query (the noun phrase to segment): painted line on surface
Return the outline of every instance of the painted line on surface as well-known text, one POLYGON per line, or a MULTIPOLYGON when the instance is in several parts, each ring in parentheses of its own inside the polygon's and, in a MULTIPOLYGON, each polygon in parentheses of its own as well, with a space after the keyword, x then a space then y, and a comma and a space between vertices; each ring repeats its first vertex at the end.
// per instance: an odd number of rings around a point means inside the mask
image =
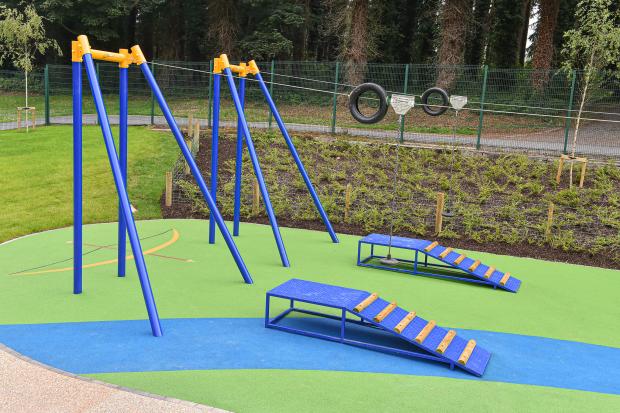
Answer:
MULTIPOLYGON (((150 255, 167 247, 173 244, 179 240, 180 236, 178 230, 172 228, 172 237, 167 241, 159 245, 149 249, 145 251, 143 251, 143 255, 150 255)), ((14 274, 22 276, 27 275, 31 276, 52 273, 56 273, 69 271, 73 271, 73 266, 61 268, 45 270, 28 272, 22 272, 14 274)), ((102 266, 117 263, 119 258, 114 259, 107 260, 83 265, 82 268, 84 269, 102 266)), ((132 255, 127 255, 125 260, 133 260, 134 256, 132 255)))
MULTIPOLYGON (((199 318, 195 319, 162 319, 165 335, 159 339, 152 336, 145 320, 7 325, 0 326, 0 341, 19 352, 39 361, 76 374, 189 370, 248 369, 323 370, 447 377, 459 379, 492 381, 553 387, 620 395, 620 348, 611 347, 540 337, 474 330, 458 330, 493 353, 484 377, 480 379, 458 370, 450 370, 446 364, 407 358, 264 328, 264 320, 260 318, 199 318)), ((291 325, 326 332, 339 331, 339 322, 312 318, 292 318, 285 321, 291 325)), ((388 345, 402 345, 402 340, 376 331, 374 336, 388 345)), ((351 326, 347 331, 347 336, 353 338, 367 333, 365 328, 351 326)))

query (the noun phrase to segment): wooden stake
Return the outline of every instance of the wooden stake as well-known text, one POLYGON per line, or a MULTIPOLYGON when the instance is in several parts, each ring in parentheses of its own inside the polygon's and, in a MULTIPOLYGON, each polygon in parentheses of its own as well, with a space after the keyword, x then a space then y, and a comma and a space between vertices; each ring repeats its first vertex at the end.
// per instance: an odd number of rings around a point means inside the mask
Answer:
POLYGON ((443 213, 445 202, 445 194, 442 192, 438 192, 437 195, 437 202, 435 220, 435 233, 438 234, 442 231, 443 217, 443 213))
POLYGON ((187 130, 187 134, 190 135, 191 133, 193 121, 193 113, 189 113, 188 118, 187 130))
POLYGON ((554 204, 551 202, 549 202, 548 210, 547 225, 546 223, 545 235, 548 239, 551 234, 554 210, 554 204))
POLYGON ((556 176, 556 183, 560 183, 561 176, 563 168, 565 157, 565 155, 561 155, 560 158, 558 166, 558 168, 556 176))
POLYGON ((255 177, 253 184, 253 205, 252 209, 253 215, 258 215, 259 213, 260 199, 260 191, 258 181, 255 177))
MULTIPOLYGON (((185 175, 189 175, 190 173, 190 169, 189 164, 185 160, 184 171, 185 175)), ((193 156, 192 148, 192 144, 191 140, 186 140, 186 144, 188 147, 193 156)))
POLYGON ((348 221, 349 216, 349 212, 351 203, 351 201, 352 184, 348 183, 346 187, 345 196, 345 202, 344 221, 348 221))
POLYGON ((194 134, 194 138, 195 142, 197 142, 199 141, 200 133, 200 122, 198 118, 195 123, 194 134))
POLYGON ((579 188, 583 188, 586 173, 587 163, 587 159, 584 159, 582 162, 581 174, 580 179, 579 188))
POLYGON ((171 170, 166 172, 165 193, 165 206, 168 207, 172 206, 172 174, 171 170))

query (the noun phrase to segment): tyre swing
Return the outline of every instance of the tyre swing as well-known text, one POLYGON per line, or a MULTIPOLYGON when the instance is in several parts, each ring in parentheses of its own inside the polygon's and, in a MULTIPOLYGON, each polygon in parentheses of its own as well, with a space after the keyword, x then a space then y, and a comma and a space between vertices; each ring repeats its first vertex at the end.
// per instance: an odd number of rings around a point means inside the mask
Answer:
MULTIPOLYGON (((375 83, 365 83, 356 87, 349 96, 349 107, 352 117, 361 123, 368 124, 377 123, 385 117, 388 107, 388 103, 387 94, 383 88, 375 83), (379 100, 379 104, 376 112, 369 116, 362 114, 359 108, 359 101, 362 95, 368 91, 373 92, 379 100)), ((399 168, 399 156, 401 144, 400 133, 398 132, 396 136, 396 152, 392 182, 392 192, 388 249, 387 256, 379 260, 382 264, 395 266, 401 262, 397 259, 392 257, 391 252, 396 210, 396 193, 398 184, 399 168)), ((447 93, 442 89, 437 87, 433 87, 424 92, 421 99, 424 112, 431 116, 438 116, 446 112, 449 106, 449 99, 447 93), (438 105, 429 103, 429 98, 435 95, 439 95, 442 103, 438 105)), ((397 125, 401 125, 405 115, 415 104, 415 100, 414 96, 392 94, 389 103, 398 116, 398 121, 397 125)))

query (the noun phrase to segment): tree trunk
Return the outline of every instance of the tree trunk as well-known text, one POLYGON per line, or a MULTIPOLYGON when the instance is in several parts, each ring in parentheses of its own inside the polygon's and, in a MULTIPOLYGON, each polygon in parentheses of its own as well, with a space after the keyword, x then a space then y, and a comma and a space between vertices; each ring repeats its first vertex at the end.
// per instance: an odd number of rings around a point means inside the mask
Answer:
POLYGON ((457 74, 454 65, 463 65, 465 54, 465 44, 468 24, 471 20, 471 0, 446 0, 441 16, 441 38, 437 58, 437 62, 439 66, 439 72, 437 82, 437 86, 446 89, 450 89, 456 79, 457 74), (440 67, 442 66, 453 66, 451 67, 440 67))
POLYGON ((534 75, 532 81, 536 91, 541 92, 544 88, 549 78, 549 70, 553 61, 554 51, 554 36, 560 4, 560 0, 540 0, 540 17, 537 28, 536 40, 534 46, 534 51, 532 61, 533 68, 538 70, 534 75))
POLYGON ((519 47, 519 63, 522 67, 525 62, 525 58, 527 50, 528 31, 529 27, 529 21, 531 16, 531 12, 533 0, 527 0, 523 2, 522 15, 522 22, 519 31, 520 44, 519 47))
POLYGON ((369 52, 369 41, 370 35, 368 32, 368 16, 369 0, 351 0, 348 7, 348 26, 344 41, 345 47, 342 54, 346 64, 347 81, 355 86, 363 81, 369 52))
POLYGON ((208 8, 209 21, 210 21, 209 33, 210 37, 214 39, 216 43, 217 54, 223 53, 228 54, 233 51, 237 33, 236 17, 237 9, 237 2, 233 0, 213 0, 208 8))
POLYGON ((469 34, 469 38, 465 61, 467 64, 476 65, 481 65, 484 61, 484 52, 487 44, 490 21, 491 0, 476 0, 474 3, 474 15, 469 34))

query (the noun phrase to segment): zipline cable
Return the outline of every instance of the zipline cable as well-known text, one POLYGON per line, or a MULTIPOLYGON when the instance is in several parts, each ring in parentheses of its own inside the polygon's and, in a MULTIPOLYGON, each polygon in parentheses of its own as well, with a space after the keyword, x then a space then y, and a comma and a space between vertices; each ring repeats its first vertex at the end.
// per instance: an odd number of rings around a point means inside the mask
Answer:
MULTIPOLYGON (((577 119, 577 117, 571 116, 554 115, 546 114, 539 114, 523 112, 509 111, 489 109, 469 108, 462 109, 478 113, 488 113, 514 115, 570 120, 577 119)), ((269 84, 296 89, 328 94, 330 95, 349 96, 347 93, 312 88, 264 80, 264 83, 269 84)), ((148 63, 160 66, 182 70, 208 74, 213 74, 213 72, 208 70, 195 69, 186 67, 166 64, 155 62, 146 62, 148 63)), ((611 123, 615 123, 620 124, 620 120, 614 120, 595 118, 589 118, 581 117, 581 121, 587 121, 611 123)), ((428 105, 437 108, 450 108, 450 105, 435 105, 428 105)), ((591 112, 593 113, 610 114, 620 116, 620 114, 609 112, 591 112)), ((258 82, 258 80, 247 76, 245 79, 251 81, 258 82)), ((404 96, 419 97, 422 95, 408 94, 404 96)), ((363 99, 372 100, 379 100, 375 98, 365 97, 363 99)), ((240 77, 233 74, 234 79, 240 77)), ((486 101, 484 105, 490 105, 486 101)), ((388 93, 398 93, 388 91, 388 93)), ((330 82, 333 84, 336 82, 330 82)))

